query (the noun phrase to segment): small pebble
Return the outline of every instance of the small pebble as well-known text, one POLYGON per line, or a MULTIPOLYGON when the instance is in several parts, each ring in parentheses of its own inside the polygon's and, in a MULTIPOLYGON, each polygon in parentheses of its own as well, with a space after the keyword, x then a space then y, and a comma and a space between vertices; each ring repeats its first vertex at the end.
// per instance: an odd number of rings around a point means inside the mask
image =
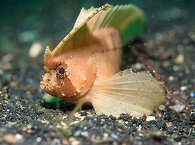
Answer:
POLYGON ((109 134, 108 136, 108 133, 104 133, 103 135, 104 139, 108 138, 109 134))
POLYGON ((53 139, 51 143, 51 145, 59 145, 60 144, 60 140, 58 139, 53 139))
POLYGON ((184 55, 182 54, 180 54, 174 59, 175 63, 180 64, 182 64, 184 61, 184 55))
POLYGON ((164 61, 163 64, 164 67, 166 67, 170 66, 170 62, 168 61, 164 61))
POLYGON ((111 137, 118 141, 121 139, 115 134, 111 134, 111 137))
POLYGON ((176 104, 178 105, 171 106, 169 107, 177 112, 181 112, 185 109, 185 105, 180 104, 176 104))
POLYGON ((17 142, 20 140, 17 139, 15 135, 11 134, 8 134, 4 136, 3 139, 7 142, 13 144, 19 143, 17 142))
POLYGON ((195 97, 195 93, 193 92, 191 92, 190 95, 190 97, 194 98, 195 97))
POLYGON ((42 46, 39 42, 34 42, 36 43, 33 43, 29 50, 29 55, 30 57, 35 58, 40 55, 41 51, 43 47, 42 46))
POLYGON ((17 123, 15 122, 8 122, 9 125, 15 125, 17 123))
POLYGON ((81 132, 81 135, 85 137, 86 137, 90 136, 88 134, 88 132, 84 131, 86 132, 81 132))
POLYGON ((146 121, 150 121, 155 120, 155 116, 147 116, 146 121))
POLYGON ((137 128, 138 131, 141 131, 142 130, 142 126, 140 124, 137 128))
POLYGON ((169 78, 167 78, 171 81, 173 81, 175 79, 174 76, 169 76, 169 78))
POLYGON ((158 43, 162 42, 164 39, 164 34, 159 32, 158 31, 155 35, 155 38, 158 43))
POLYGON ((42 140, 41 137, 37 137, 36 140, 38 142, 40 142, 42 140))
POLYGON ((135 66, 136 69, 139 70, 144 67, 143 64, 139 63, 136 63, 135 66))
POLYGON ((65 138, 62 142, 62 144, 67 145, 68 143, 66 139, 65 138))
POLYGON ((167 127, 172 127, 173 125, 173 123, 172 122, 168 122, 166 123, 167 127))
POLYGON ((23 136, 20 134, 16 134, 16 138, 19 140, 23 139, 23 136))
POLYGON ((164 110, 165 110, 165 106, 164 105, 160 105, 159 108, 161 111, 164 110))
POLYGON ((81 131, 79 130, 75 132, 74 135, 76 137, 80 136, 81 135, 81 131))
POLYGON ((181 91, 183 91, 187 90, 187 86, 182 86, 180 87, 181 91))
POLYGON ((174 65, 173 68, 174 71, 176 72, 181 70, 181 66, 179 65, 174 65))
POLYGON ((72 145, 79 145, 81 143, 79 141, 72 137, 71 136, 69 140, 71 144, 72 145))

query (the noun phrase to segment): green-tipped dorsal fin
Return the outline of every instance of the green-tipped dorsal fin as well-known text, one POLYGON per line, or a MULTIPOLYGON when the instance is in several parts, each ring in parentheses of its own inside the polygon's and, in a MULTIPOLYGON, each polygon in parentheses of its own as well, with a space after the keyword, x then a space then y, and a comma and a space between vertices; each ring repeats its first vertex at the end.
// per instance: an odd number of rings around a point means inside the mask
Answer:
POLYGON ((120 32, 120 35, 122 40, 122 44, 124 45, 130 40, 134 38, 138 35, 145 30, 145 19, 144 15, 142 11, 136 7, 132 5, 122 5, 120 6, 111 6, 107 9, 96 14, 88 23, 88 27, 89 27, 91 31, 93 31, 97 29, 108 27, 112 27, 116 29, 120 32))
POLYGON ((99 29, 107 27, 112 27, 116 29, 120 32, 122 43, 124 45, 130 40, 132 39, 144 31, 145 27, 145 19, 142 11, 136 7, 132 5, 111 6, 107 4, 99 8, 93 8, 93 7, 87 10, 83 8, 82 8, 73 28, 69 34, 59 43, 52 53, 54 56, 59 55, 65 52, 66 51, 76 48, 89 45, 89 44, 94 43, 97 39, 93 37, 92 32, 99 29))

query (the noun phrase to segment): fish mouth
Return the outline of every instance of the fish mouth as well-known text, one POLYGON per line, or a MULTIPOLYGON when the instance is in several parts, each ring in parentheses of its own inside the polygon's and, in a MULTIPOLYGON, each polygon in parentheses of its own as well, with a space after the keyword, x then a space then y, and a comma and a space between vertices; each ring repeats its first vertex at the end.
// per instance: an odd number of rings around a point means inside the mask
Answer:
POLYGON ((44 91, 48 90, 51 90, 51 88, 48 84, 43 81, 41 81, 40 84, 41 89, 46 90, 44 91))
POLYGON ((45 81, 41 81, 40 84, 40 88, 46 92, 47 93, 53 96, 56 96, 57 97, 56 91, 54 91, 54 86, 48 85, 50 84, 43 82, 45 81))
POLYGON ((52 88, 49 84, 44 82, 44 81, 43 79, 40 83, 40 88, 45 91, 47 92, 52 90, 52 88))
POLYGON ((47 73, 43 75, 42 76, 42 80, 40 82, 40 88, 45 91, 47 92, 52 90, 53 87, 52 87, 51 83, 47 83, 49 82, 47 81, 49 77, 47 73))
POLYGON ((45 90, 46 87, 44 82, 42 80, 40 83, 40 88, 43 90, 45 90))
POLYGON ((48 87, 49 88, 48 84, 47 84, 43 81, 41 81, 40 84, 40 88, 45 91, 48 92, 49 91, 48 87))

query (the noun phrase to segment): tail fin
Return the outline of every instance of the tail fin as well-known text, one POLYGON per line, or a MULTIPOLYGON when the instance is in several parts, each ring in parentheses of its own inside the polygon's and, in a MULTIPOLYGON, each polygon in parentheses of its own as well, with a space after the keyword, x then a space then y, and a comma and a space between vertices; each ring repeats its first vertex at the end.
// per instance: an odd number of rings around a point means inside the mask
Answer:
POLYGON ((94 95, 91 99, 92 104, 98 114, 102 114, 111 115, 118 117, 121 113, 127 113, 133 116, 139 117, 145 114, 148 115, 153 112, 151 111, 156 108, 161 104, 165 103, 166 102, 165 91, 163 88, 162 83, 153 78, 151 74, 147 72, 141 72, 135 73, 129 70, 125 70, 118 73, 109 79, 108 80, 96 82, 94 86, 94 95))
POLYGON ((143 14, 141 10, 136 7, 132 5, 112 6, 107 4, 99 8, 93 8, 93 7, 86 11, 83 7, 75 23, 73 28, 69 34, 59 43, 52 53, 54 55, 58 55, 64 53, 64 51, 71 50, 69 49, 77 48, 81 45, 87 45, 90 43, 94 43, 95 39, 90 33, 98 29, 106 27, 112 27, 116 29, 120 32, 121 40, 122 38, 122 45, 124 45, 130 40, 138 35, 142 32, 143 32, 146 26, 145 23, 145 19, 143 14))

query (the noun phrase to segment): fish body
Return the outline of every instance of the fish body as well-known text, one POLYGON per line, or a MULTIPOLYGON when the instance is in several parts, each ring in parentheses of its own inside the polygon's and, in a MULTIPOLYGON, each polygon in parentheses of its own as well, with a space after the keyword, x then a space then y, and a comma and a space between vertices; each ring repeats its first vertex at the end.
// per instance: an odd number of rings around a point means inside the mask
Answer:
POLYGON ((82 9, 71 32, 63 39, 52 52, 48 47, 46 50, 44 58, 44 67, 45 73, 41 82, 41 88, 51 95, 62 98, 67 101, 74 103, 80 103, 82 99, 83 102, 92 104, 98 114, 102 114, 118 116, 122 113, 127 113, 136 116, 141 116, 144 114, 150 114, 154 108, 158 107, 160 104, 165 102, 165 92, 160 82, 155 79, 147 72, 135 73, 129 70, 125 70, 119 73, 122 51, 122 46, 126 44, 128 40, 132 39, 143 31, 145 27, 145 21, 142 11, 132 5, 118 6, 105 5, 99 8, 92 8, 88 10, 82 9))

